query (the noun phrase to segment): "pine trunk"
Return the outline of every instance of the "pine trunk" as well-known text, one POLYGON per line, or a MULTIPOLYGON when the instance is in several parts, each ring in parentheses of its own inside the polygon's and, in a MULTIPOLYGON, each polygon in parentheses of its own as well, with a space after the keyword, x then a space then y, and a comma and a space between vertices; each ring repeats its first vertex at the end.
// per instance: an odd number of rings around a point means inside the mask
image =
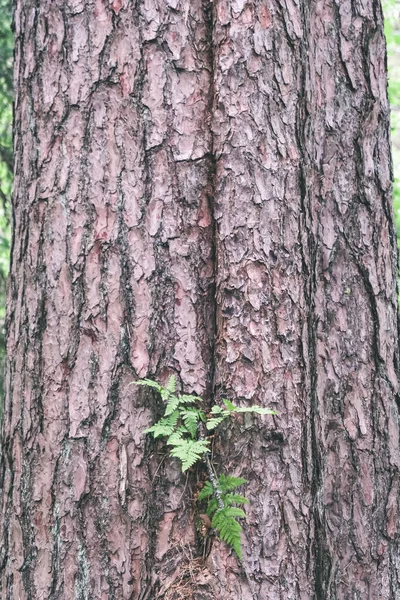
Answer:
POLYGON ((389 125, 382 12, 376 0, 286 0, 179 0, 113 1, 15 0, 16 63, 14 235, 8 307, 8 372, 0 470, 0 593, 3 600, 180 600, 349 600, 400 599, 398 381, 397 254, 391 202, 389 125), (218 540, 204 548, 196 531, 193 499, 205 475, 199 469, 182 478, 178 463, 166 457, 164 444, 151 442, 142 431, 161 415, 160 399, 130 383, 145 375, 164 382, 173 372, 185 392, 203 395, 207 406, 226 397, 244 405, 261 404, 275 409, 279 416, 236 420, 216 434, 213 459, 218 472, 245 476, 250 504, 244 529, 242 563, 218 540))

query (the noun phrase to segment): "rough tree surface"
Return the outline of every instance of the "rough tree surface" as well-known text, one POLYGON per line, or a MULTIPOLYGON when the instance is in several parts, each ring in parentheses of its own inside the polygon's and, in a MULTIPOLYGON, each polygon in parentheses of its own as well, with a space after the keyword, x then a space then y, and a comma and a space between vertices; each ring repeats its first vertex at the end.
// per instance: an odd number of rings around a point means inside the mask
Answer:
POLYGON ((397 255, 391 203, 389 124, 382 15, 378 0, 109 0, 16 0, 14 240, 8 302, 8 374, 0 472, 0 592, 2 600, 180 600, 357 600, 400 599, 398 381, 397 301, 396 296, 397 255), (278 417, 240 419, 222 431, 213 448, 218 471, 247 477, 249 501, 242 564, 216 540, 205 563, 195 525, 193 498, 204 475, 201 471, 182 478, 177 461, 163 460, 164 449, 142 433, 160 414, 159 400, 147 390, 128 385, 143 375, 164 381, 174 372, 184 390, 218 402, 225 396, 244 405, 258 403, 278 410, 278 417))

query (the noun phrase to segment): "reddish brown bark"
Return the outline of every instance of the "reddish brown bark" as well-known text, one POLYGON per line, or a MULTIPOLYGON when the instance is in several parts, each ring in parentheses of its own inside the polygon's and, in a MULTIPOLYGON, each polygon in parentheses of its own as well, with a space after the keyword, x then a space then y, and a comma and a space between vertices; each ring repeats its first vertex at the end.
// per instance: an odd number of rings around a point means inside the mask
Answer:
POLYGON ((16 1, 15 231, 9 295, 7 400, 2 440, 0 590, 3 599, 162 599, 185 598, 234 600, 400 598, 398 507, 399 474, 396 243, 392 217, 384 41, 381 10, 377 2, 255 0, 107 2, 16 1), (199 472, 182 479, 177 463, 163 458, 164 449, 147 441, 142 431, 159 413, 158 399, 128 384, 142 375, 164 380, 174 372, 185 391, 247 403, 276 407, 278 417, 236 422, 219 434, 214 457, 218 470, 246 476, 250 498, 242 564, 218 541, 205 562, 195 533, 193 499, 199 472))

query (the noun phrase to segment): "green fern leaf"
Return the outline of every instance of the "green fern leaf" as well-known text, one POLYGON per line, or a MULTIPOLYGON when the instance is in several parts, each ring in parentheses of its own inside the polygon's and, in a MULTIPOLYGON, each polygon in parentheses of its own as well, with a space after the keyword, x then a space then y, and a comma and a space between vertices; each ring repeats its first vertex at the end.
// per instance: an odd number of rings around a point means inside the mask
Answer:
POLYGON ((218 508, 218 503, 217 499, 213 497, 209 500, 208 505, 206 511, 207 515, 211 518, 212 516, 218 508))
POLYGON ((207 430, 211 431, 214 429, 221 423, 225 420, 225 417, 223 416, 221 417, 216 417, 207 419, 206 424, 206 426, 207 430))
POLYGON ((213 406, 212 407, 210 413, 216 415, 220 415, 226 412, 220 407, 221 406, 215 405, 213 406))
POLYGON ((200 403, 202 402, 202 398, 197 396, 191 395, 183 395, 181 396, 180 397, 180 404, 191 404, 200 403))
POLYGON ((205 413, 201 410, 197 411, 199 412, 199 416, 200 420, 204 423, 206 423, 207 419, 205 413))
POLYGON ((203 454, 208 451, 210 442, 207 440, 190 440, 182 439, 171 451, 170 455, 180 459, 182 463, 182 472, 184 472, 200 460, 203 454))
POLYGON ((278 413, 270 409, 261 407, 257 405, 248 407, 241 407, 237 406, 230 401, 224 398, 223 402, 226 408, 229 413, 251 413, 263 415, 275 415, 278 413))
MULTIPOLYGON (((161 387, 160 393, 162 398, 164 402, 169 402, 169 398, 174 394, 176 387, 176 379, 174 375, 171 375, 167 383, 166 387, 161 387)), ((178 399, 176 398, 177 402, 179 403, 178 399)))
POLYGON ((168 436, 172 434, 174 429, 174 426, 166 422, 159 421, 156 424, 149 428, 143 431, 147 434, 152 433, 153 433, 153 437, 156 438, 164 436, 168 436))
POLYGON ((247 482, 245 479, 238 477, 222 475, 219 478, 219 482, 222 492, 229 492, 234 490, 247 482))
MULTIPOLYGON (((233 548, 240 560, 242 556, 241 543, 241 533, 242 529, 239 523, 237 522, 232 514, 232 508, 218 509, 212 520, 212 526, 218 531, 220 538, 233 548)), ((240 509, 235 509, 237 510, 244 514, 240 509)))
POLYGON ((241 509, 236 507, 228 507, 225 509, 225 513, 227 517, 240 518, 245 518, 246 516, 245 512, 241 509))
POLYGON ((170 415, 166 418, 165 417, 161 419, 156 423, 152 426, 143 431, 146 433, 153 433, 153 437, 155 438, 163 436, 170 436, 174 431, 176 427, 178 420, 179 416, 179 412, 175 411, 170 415))
POLYGON ((227 399, 223 399, 223 402, 226 408, 229 412, 236 412, 237 407, 229 400, 227 399))
POLYGON ((187 429, 190 433, 193 439, 195 438, 197 433, 197 426, 200 419, 200 412, 196 409, 191 408, 187 409, 180 409, 180 415, 187 429))
POLYGON ((179 404, 179 398, 174 395, 168 395, 167 400, 167 405, 165 411, 165 416, 167 416, 171 414, 178 408, 179 404))
POLYGON ((166 390, 170 393, 168 394, 173 394, 176 390, 176 377, 173 375, 171 375, 166 386, 166 390))
POLYGON ((249 504, 249 500, 243 496, 239 494, 228 494, 230 493, 223 495, 223 500, 225 505, 227 506, 231 506, 234 504, 249 504))
POLYGON ((198 495, 198 500, 200 501, 209 497, 213 495, 213 489, 212 485, 210 481, 206 481, 205 485, 204 486, 198 495))
POLYGON ((141 386, 145 386, 153 388, 160 392, 163 389, 161 385, 154 381, 146 378, 142 379, 134 382, 132 382, 132 384, 141 386))
POLYGON ((180 444, 182 440, 184 435, 182 431, 177 431, 175 430, 167 439, 166 444, 175 446, 180 444))

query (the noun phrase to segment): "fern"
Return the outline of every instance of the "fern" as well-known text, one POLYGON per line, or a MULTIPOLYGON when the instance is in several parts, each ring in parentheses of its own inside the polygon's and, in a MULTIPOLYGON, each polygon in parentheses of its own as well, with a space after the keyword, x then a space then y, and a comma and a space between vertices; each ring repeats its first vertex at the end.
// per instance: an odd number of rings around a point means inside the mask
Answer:
POLYGON ((235 413, 253 413, 262 415, 267 414, 276 414, 276 412, 266 408, 261 407, 256 405, 251 407, 239 407, 235 405, 230 401, 226 399, 224 399, 225 410, 215 404, 210 411, 210 415, 207 419, 206 426, 208 431, 212 431, 228 417, 235 413))
POLYGON ((277 413, 276 411, 256 405, 249 407, 239 407, 235 405, 230 401, 224 398, 223 402, 227 410, 228 414, 235 413, 253 413, 261 415, 276 415, 277 413))
POLYGON ((192 408, 187 409, 182 409, 180 412, 181 417, 187 429, 193 438, 195 438, 197 433, 197 427, 203 413, 199 410, 192 408))
POLYGON ((179 417, 179 411, 175 411, 167 417, 162 418, 155 424, 149 428, 145 430, 145 433, 153 433, 153 437, 155 438, 163 436, 169 436, 175 431, 176 427, 179 417))
POLYGON ((223 496, 223 498, 224 504, 227 506, 231 506, 237 504, 248 504, 249 500, 243 496, 239 494, 227 494, 223 496))
POLYGON ((161 393, 163 387, 155 381, 145 378, 146 379, 139 380, 135 382, 131 382, 135 385, 145 386, 150 387, 155 389, 161 393))
POLYGON ((222 474, 219 479, 219 484, 223 492, 227 492, 232 491, 243 485, 247 483, 246 479, 229 475, 227 476, 222 474))
POLYGON ((207 481, 202 489, 199 493, 198 496, 198 500, 200 501, 205 499, 208 498, 213 495, 214 491, 212 485, 210 481, 207 481))
POLYGON ((212 517, 218 508, 219 508, 218 501, 215 497, 212 497, 209 501, 207 506, 206 513, 211 519, 212 517))
POLYGON ((180 459, 182 463, 182 472, 184 472, 200 460, 203 454, 208 451, 210 442, 206 440, 192 440, 180 439, 174 446, 170 452, 170 455, 180 459))
POLYGON ((237 517, 245 517, 244 511, 240 509, 230 507, 217 510, 212 520, 212 525, 218 532, 221 539, 234 549, 239 559, 242 557, 241 536, 242 527, 236 520, 237 517))
POLYGON ((179 398, 173 395, 172 395, 168 397, 167 404, 165 410, 165 416, 167 416, 172 413, 178 408, 179 404, 179 398))
POLYGON ((207 429, 207 430, 211 431, 217 427, 225 418, 226 417, 215 417, 207 419, 206 425, 207 429))
POLYGON ((205 511, 211 521, 211 525, 218 533, 220 538, 233 548, 240 560, 241 557, 241 526, 237 519, 245 518, 245 513, 239 506, 247 504, 248 500, 242 495, 234 491, 240 486, 247 483, 245 479, 228 475, 221 475, 217 481, 209 458, 210 446, 210 441, 205 438, 204 431, 211 431, 215 429, 225 420, 235 413, 277 414, 272 410, 258 406, 248 407, 241 407, 237 406, 227 399, 223 400, 224 408, 217 405, 212 406, 208 415, 198 407, 203 400, 197 396, 184 394, 180 396, 176 391, 176 381, 175 376, 171 375, 165 387, 150 379, 145 379, 134 382, 138 385, 150 387, 158 392, 165 404, 164 415, 153 425, 145 430, 145 433, 152 434, 154 438, 165 437, 166 443, 170 448, 170 456, 180 459, 183 473, 199 462, 205 462, 211 481, 207 481, 198 495, 198 502, 208 501, 205 511))
POLYGON ((202 402, 202 398, 197 396, 189 395, 183 395, 179 397, 182 404, 191 404, 200 403, 202 402))
POLYGON ((211 482, 207 481, 198 496, 198 501, 208 500, 206 511, 207 516, 212 519, 212 526, 218 531, 220 538, 233 548, 240 559, 241 557, 241 533, 242 529, 236 518, 245 518, 245 514, 243 510, 234 505, 241 505, 249 503, 248 499, 239 494, 231 492, 247 482, 245 479, 228 475, 221 475, 218 480, 219 494, 219 499, 223 506, 222 508, 216 496, 211 482))
POLYGON ((165 389, 169 394, 173 394, 175 392, 176 388, 176 377, 173 375, 171 375, 169 379, 165 389))

